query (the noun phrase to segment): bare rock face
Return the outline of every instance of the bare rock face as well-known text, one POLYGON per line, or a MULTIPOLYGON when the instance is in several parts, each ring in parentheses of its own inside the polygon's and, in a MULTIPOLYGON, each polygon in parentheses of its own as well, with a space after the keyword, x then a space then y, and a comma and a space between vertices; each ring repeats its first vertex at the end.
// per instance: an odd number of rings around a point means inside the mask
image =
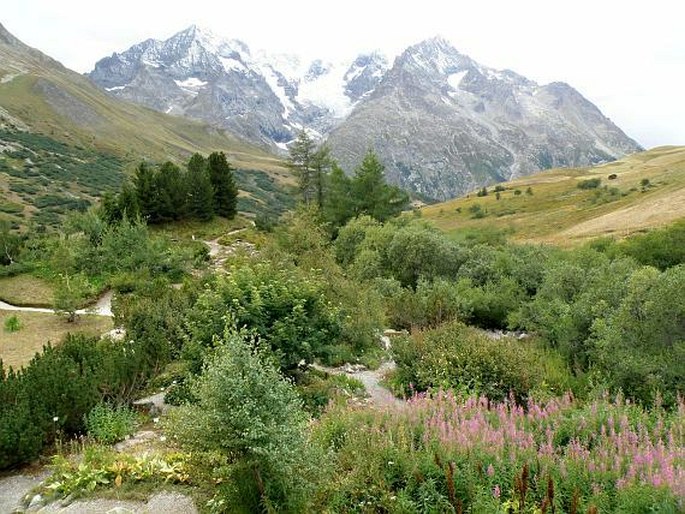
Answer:
POLYGON ((563 83, 540 85, 509 70, 499 71, 482 66, 439 37, 407 48, 390 67, 384 56, 373 52, 339 64, 318 60, 306 63, 292 56, 251 52, 247 45, 237 40, 223 39, 193 25, 165 41, 149 40, 99 61, 88 77, 111 94, 168 113, 195 118, 227 129, 243 139, 283 152, 303 127, 316 137, 327 138, 335 156, 346 170, 352 170, 370 147, 375 149, 386 167, 388 180, 403 187, 435 199, 446 199, 484 185, 559 166, 584 166, 612 160, 642 149, 572 87, 563 83))
POLYGON ((388 63, 378 53, 359 57, 353 62, 332 64, 321 60, 305 63, 293 56, 283 55, 253 54, 247 45, 237 40, 224 39, 196 26, 192 26, 165 41, 149 39, 132 47, 126 51, 100 60, 88 77, 114 96, 145 105, 157 110, 201 120, 229 130, 245 140, 283 150, 304 125, 322 136, 363 97, 379 83, 388 63))
POLYGON ((345 168, 352 167, 369 147, 374 147, 385 164, 390 181, 430 197, 443 200, 487 184, 510 179, 544 169, 562 166, 584 166, 612 160, 642 148, 628 137, 592 104, 566 83, 554 83, 542 86, 513 72, 488 69, 460 53, 444 40, 435 38, 410 47, 398 58, 371 95, 357 106, 347 119, 331 132, 329 139, 334 154, 345 168))

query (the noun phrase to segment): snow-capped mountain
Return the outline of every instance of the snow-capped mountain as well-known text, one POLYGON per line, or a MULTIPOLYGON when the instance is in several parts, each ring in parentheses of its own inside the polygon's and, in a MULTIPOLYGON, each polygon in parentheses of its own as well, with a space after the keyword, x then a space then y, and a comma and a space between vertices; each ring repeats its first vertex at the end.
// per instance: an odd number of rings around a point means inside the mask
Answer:
POLYGON ((319 134, 327 134, 335 123, 348 115, 355 105, 379 83, 388 65, 387 60, 379 54, 361 56, 352 62, 330 63, 323 61, 303 62, 295 56, 251 52, 247 45, 237 40, 224 39, 196 26, 192 26, 165 41, 149 39, 123 52, 100 60, 89 75, 92 80, 111 94, 170 114, 183 115, 202 120, 230 130, 247 140, 284 149, 303 126, 319 134))
POLYGON ((352 170, 370 147, 376 150, 385 164, 389 180, 406 188, 442 200, 483 185, 558 166, 581 166, 611 160, 642 149, 570 85, 559 83, 540 85, 509 70, 499 71, 482 66, 441 38, 434 38, 409 47, 390 65, 386 58, 376 52, 336 64, 321 60, 306 62, 292 56, 260 52, 252 53, 246 44, 236 40, 223 39, 193 25, 165 41, 148 40, 98 62, 89 77, 113 95, 169 113, 197 118, 227 129, 247 140, 283 150, 302 128, 327 140, 344 169, 352 170))
POLYGON ((553 83, 542 86, 509 70, 497 71, 481 65, 459 52, 443 39, 434 38, 408 48, 395 62, 373 94, 356 108, 344 122, 332 131, 328 140, 342 167, 354 165, 367 148, 374 147, 383 158, 390 181, 437 199, 446 199, 489 183, 510 179, 551 167, 583 166, 614 159, 641 149, 637 143, 628 137, 593 105, 566 83, 553 83))

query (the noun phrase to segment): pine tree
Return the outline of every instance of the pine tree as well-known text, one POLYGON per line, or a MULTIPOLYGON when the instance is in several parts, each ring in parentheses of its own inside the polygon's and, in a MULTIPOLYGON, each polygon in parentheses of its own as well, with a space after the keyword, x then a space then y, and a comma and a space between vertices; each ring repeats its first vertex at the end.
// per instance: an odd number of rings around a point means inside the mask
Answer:
POLYGON ((409 199, 408 195, 396 186, 391 186, 386 183, 384 173, 384 167, 373 150, 369 150, 360 165, 355 171, 351 184, 351 188, 354 204, 354 215, 367 214, 380 221, 384 221, 398 214, 407 206, 409 199))
POLYGON ((314 190, 316 197, 316 201, 319 208, 323 208, 324 204, 325 187, 326 177, 334 164, 334 161, 330 154, 330 149, 327 145, 323 145, 315 151, 312 156, 312 189, 314 190))
POLYGON ((235 183, 232 169, 223 152, 215 152, 209 155, 208 162, 208 167, 210 179, 213 187, 214 199, 214 207, 215 213, 226 218, 233 218, 237 212, 237 203, 238 189, 235 183))
POLYGON ((214 206, 213 189, 208 170, 206 159, 199 154, 194 154, 191 158, 188 164, 187 182, 188 186, 188 211, 190 216, 197 219, 205 221, 210 220, 214 214, 214 206))
POLYGON ((181 169, 173 163, 167 161, 161 166, 159 171, 155 177, 155 184, 158 195, 158 205, 159 221, 179 220, 185 217, 188 195, 186 182, 181 169))
POLYGON ((154 223, 158 221, 159 217, 158 206, 158 199, 155 181, 155 173, 153 169, 148 166, 145 162, 141 162, 136 169, 133 181, 139 213, 144 219, 150 223, 154 223))
POLYGON ((325 200, 323 211, 325 219, 335 227, 339 227, 343 225, 354 216, 354 204, 352 194, 352 184, 351 180, 337 164, 333 164, 331 173, 328 176, 326 182, 327 183, 325 200))
POLYGON ((136 190, 134 186, 128 182, 126 182, 122 185, 122 189, 117 198, 118 206, 118 213, 121 217, 116 220, 119 221, 125 217, 129 219, 137 219, 141 214, 138 203, 138 199, 136 190))

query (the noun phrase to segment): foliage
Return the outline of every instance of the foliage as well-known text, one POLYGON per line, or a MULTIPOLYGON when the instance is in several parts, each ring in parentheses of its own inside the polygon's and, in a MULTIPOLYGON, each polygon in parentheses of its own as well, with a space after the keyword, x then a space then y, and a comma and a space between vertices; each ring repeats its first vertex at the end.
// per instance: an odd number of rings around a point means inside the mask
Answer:
POLYGON ((629 397, 648 404, 660 396, 667 405, 673 406, 685 392, 685 300, 681 292, 685 286, 685 267, 681 265, 660 273, 650 268, 644 268, 633 273, 627 281, 627 290, 616 310, 606 317, 595 320, 592 328, 595 360, 609 383, 622 390, 629 397))
POLYGON ((76 312, 84 303, 90 292, 87 279, 82 275, 71 275, 65 274, 60 276, 60 282, 55 290, 54 301, 53 307, 56 313, 65 317, 68 322, 74 322, 76 318, 76 312))
POLYGON ((237 212, 237 202, 238 190, 234 180, 233 171, 223 152, 214 152, 207 158, 207 166, 213 189, 214 209, 216 214, 229 219, 234 217, 237 212))
POLYGON ((7 332, 15 332, 19 331, 22 327, 22 323, 16 315, 13 315, 5 319, 4 326, 4 330, 7 332))
POLYGON ((492 400, 501 401, 511 396, 518 401, 525 401, 534 391, 562 393, 571 385, 571 378, 561 360, 542 350, 533 342, 507 337, 493 337, 454 321, 435 329, 418 333, 409 338, 399 339, 394 343, 393 352, 397 365, 397 372, 394 378, 396 384, 407 394, 413 389, 420 392, 439 388, 460 390, 483 395, 492 400))
POLYGON ((597 177, 589 179, 578 181, 577 187, 580 189, 598 189, 601 184, 601 179, 597 177))
POLYGON ((685 263, 685 222, 681 221, 667 227, 654 230, 646 234, 633 236, 617 244, 611 250, 618 253, 632 257, 641 264, 655 267, 663 271, 670 267, 685 263))
POLYGON ((35 459, 44 446, 52 443, 59 435, 68 437, 82 432, 85 427, 85 416, 100 402, 109 400, 118 403, 128 402, 150 376, 155 359, 151 349, 147 348, 144 341, 139 342, 130 340, 120 342, 77 335, 68 335, 59 347, 46 346, 41 354, 36 355, 29 364, 18 372, 6 371, 0 365, 0 457, 0 470, 35 459))
POLYGON ((305 435, 307 420, 298 397, 291 384, 281 376, 265 354, 254 353, 255 345, 244 340, 242 336, 227 331, 221 340, 216 340, 217 348, 207 363, 194 388, 197 392, 198 403, 180 407, 169 427, 179 440, 195 450, 217 452, 225 458, 224 474, 234 489, 231 500, 254 511, 263 509, 270 512, 300 512, 306 500, 313 466, 305 435))
POLYGON ((463 397, 438 391, 434 396, 419 395, 411 398, 407 409, 389 412, 335 408, 325 414, 314 427, 313 439, 331 451, 334 467, 317 492, 314 510, 341 512, 591 512, 593 508, 603 512, 678 512, 685 500, 685 465, 683 449, 683 417, 667 417, 661 409, 648 413, 619 399, 615 401, 600 400, 584 405, 567 396, 542 402, 529 401, 526 405, 491 402, 484 397, 463 397))
POLYGON ((197 346, 211 348, 215 334, 221 334, 226 320, 231 320, 239 327, 243 327, 270 347, 277 357, 283 369, 293 368, 303 359, 308 362, 321 355, 323 348, 338 340, 342 330, 342 323, 339 308, 328 301, 324 292, 325 284, 295 269, 281 269, 267 262, 257 262, 239 267, 232 272, 230 276, 218 278, 213 286, 208 287, 200 296, 188 316, 191 344, 187 345, 185 351, 189 357, 197 346))
POLYGON ((85 416, 85 427, 89 436, 99 443, 106 444, 112 444, 124 439, 135 431, 137 419, 137 414, 129 408, 123 405, 113 406, 107 403, 99 403, 85 416))
POLYGON ((161 484, 173 483, 184 484, 190 483, 191 479, 190 475, 189 456, 182 453, 170 453, 165 455, 145 454, 138 456, 118 453, 96 446, 85 447, 82 460, 70 460, 59 455, 54 456, 51 466, 53 472, 44 483, 42 492, 48 497, 75 498, 92 492, 101 487, 121 487, 125 484, 143 482, 149 482, 161 484))

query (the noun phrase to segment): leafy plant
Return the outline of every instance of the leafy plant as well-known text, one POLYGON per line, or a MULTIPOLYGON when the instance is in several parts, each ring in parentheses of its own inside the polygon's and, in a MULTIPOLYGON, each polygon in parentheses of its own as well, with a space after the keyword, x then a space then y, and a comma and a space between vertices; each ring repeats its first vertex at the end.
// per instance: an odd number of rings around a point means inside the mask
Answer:
POLYGON ((12 333, 21 330, 22 325, 19 319, 16 315, 12 315, 5 319, 4 324, 4 331, 12 333))
POLYGON ((105 444, 112 444, 122 440, 134 432, 137 424, 137 414, 129 408, 123 405, 115 406, 105 403, 99 403, 85 416, 85 424, 88 435, 95 439, 97 442, 105 444))

